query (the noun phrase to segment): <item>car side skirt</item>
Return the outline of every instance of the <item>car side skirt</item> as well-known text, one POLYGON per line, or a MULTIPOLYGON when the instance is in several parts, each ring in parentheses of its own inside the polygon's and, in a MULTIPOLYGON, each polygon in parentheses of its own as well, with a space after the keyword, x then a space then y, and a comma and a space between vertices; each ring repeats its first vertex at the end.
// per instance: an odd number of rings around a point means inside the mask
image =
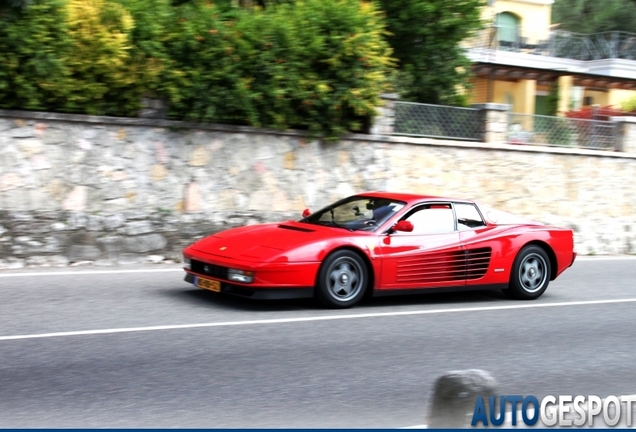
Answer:
POLYGON ((503 284, 491 284, 469 285, 471 286, 462 285, 438 288, 409 289, 409 288, 381 290, 377 289, 372 292, 374 297, 406 295, 432 293, 463 292, 468 291, 493 290, 507 289, 509 284, 505 283, 503 284))
MULTIPOLYGON (((276 300, 287 299, 310 298, 314 297, 314 287, 283 288, 267 287, 251 288, 228 283, 220 280, 221 284, 221 293, 245 298, 249 298, 259 300, 276 300)), ((183 280, 189 283, 194 284, 196 276, 187 272, 183 280)))

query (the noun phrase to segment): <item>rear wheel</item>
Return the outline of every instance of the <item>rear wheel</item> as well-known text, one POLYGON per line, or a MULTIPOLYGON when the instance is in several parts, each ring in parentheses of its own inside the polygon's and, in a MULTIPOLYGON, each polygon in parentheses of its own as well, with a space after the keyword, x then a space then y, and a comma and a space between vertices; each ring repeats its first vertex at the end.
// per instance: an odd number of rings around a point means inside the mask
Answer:
POLYGON ((530 245, 522 249, 516 257, 513 265, 509 287, 505 292, 509 297, 522 300, 532 300, 541 296, 547 288, 550 280, 551 270, 550 261, 546 252, 540 246, 530 245))
POLYGON ((348 308, 358 303, 363 297, 367 288, 368 281, 367 266, 361 257, 352 251, 342 250, 329 255, 325 260, 322 265, 319 273, 316 292, 319 299, 324 305, 333 308, 348 308))

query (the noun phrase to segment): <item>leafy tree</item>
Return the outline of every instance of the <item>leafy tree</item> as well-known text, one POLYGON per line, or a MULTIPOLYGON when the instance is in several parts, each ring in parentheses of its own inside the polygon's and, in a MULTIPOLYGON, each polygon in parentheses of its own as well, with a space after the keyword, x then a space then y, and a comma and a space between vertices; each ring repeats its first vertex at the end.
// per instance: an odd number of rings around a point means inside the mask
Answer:
POLYGON ((170 0, 114 0, 127 10, 132 17, 135 25, 129 35, 131 45, 130 56, 132 60, 141 69, 148 73, 137 75, 137 84, 144 87, 149 96, 155 96, 162 91, 162 83, 159 76, 170 63, 166 50, 165 41, 167 37, 166 30, 173 17, 174 11, 170 0))
POLYGON ((635 32, 634 25, 636 21, 636 0, 555 0, 552 9, 552 19, 553 23, 559 23, 561 29, 579 33, 596 33, 608 31, 620 31, 635 32))
POLYGON ((24 8, 32 4, 33 0, 0 0, 0 8, 6 8, 11 7, 20 8, 24 8))
POLYGON ((172 116, 199 120, 248 124, 255 126, 282 128, 295 127, 306 128, 314 134, 333 138, 349 130, 362 130, 374 113, 392 66, 389 46, 383 37, 384 25, 381 15, 372 4, 353 0, 305 0, 294 5, 282 4, 264 8, 248 8, 237 11, 234 20, 223 20, 220 8, 202 1, 193 1, 181 7, 179 16, 174 19, 166 45, 172 63, 165 81, 170 95, 172 116))
POLYGON ((140 57, 135 58, 132 41, 132 36, 135 25, 132 15, 119 3, 109 0, 68 0, 68 35, 72 41, 71 49, 65 56, 65 63, 72 73, 73 84, 62 110, 71 112, 84 111, 90 114, 113 115, 134 115, 139 107, 142 94, 150 81, 158 75, 158 70, 151 67, 140 57))
POLYGON ((68 26, 65 0, 33 0, 27 8, 0 8, 0 108, 18 108, 31 110, 54 109, 63 103, 66 93, 66 85, 70 72, 63 60, 63 53, 68 51, 71 43, 68 37, 68 26))
POLYGON ((349 131, 363 131, 380 103, 379 95, 387 89, 387 78, 395 68, 382 14, 373 3, 356 0, 265 0, 260 4, 241 2, 223 6, 208 0, 191 0, 175 7, 173 0, 26 0, 26 6, 0 8, 0 107, 123 116, 136 114, 143 95, 153 95, 168 99, 171 118, 219 122, 278 128, 305 128, 314 135, 335 138, 349 131))
POLYGON ((386 15, 389 34, 388 39, 394 51, 394 55, 399 59, 400 77, 398 81, 398 90, 403 97, 414 101, 439 104, 463 104, 464 100, 461 93, 461 87, 466 87, 470 69, 470 64, 459 44, 482 26, 481 9, 486 4, 486 0, 380 0, 381 6, 386 15))

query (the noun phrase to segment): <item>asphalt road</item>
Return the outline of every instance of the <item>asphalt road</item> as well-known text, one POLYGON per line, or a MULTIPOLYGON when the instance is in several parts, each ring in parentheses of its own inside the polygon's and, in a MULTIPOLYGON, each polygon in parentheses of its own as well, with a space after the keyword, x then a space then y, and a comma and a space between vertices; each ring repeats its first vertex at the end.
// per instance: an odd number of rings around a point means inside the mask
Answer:
POLYGON ((182 274, 176 267, 160 266, 140 268, 89 268, 0 272, 0 427, 391 427, 406 427, 423 424, 434 380, 448 370, 480 368, 488 371, 498 379, 501 394, 544 395, 572 394, 608 396, 636 393, 636 259, 580 259, 535 302, 510 301, 497 291, 371 299, 353 309, 342 311, 325 310, 309 300, 258 302, 226 297, 194 288, 182 281, 182 274))

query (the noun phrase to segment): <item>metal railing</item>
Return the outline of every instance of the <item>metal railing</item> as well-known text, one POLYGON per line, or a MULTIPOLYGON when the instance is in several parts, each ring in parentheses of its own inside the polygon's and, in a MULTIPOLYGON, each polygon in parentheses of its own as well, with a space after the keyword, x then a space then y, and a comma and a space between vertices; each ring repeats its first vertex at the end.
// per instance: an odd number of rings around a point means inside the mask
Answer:
POLYGON ((614 31, 591 34, 584 34, 558 30, 543 34, 529 31, 521 30, 518 37, 512 41, 499 40, 498 32, 502 30, 494 26, 481 32, 473 38, 468 40, 463 44, 467 49, 509 51, 537 55, 580 60, 623 59, 636 60, 636 33, 632 33, 620 31, 614 31))
POLYGON ((395 110, 394 135, 404 135, 437 138, 447 138, 478 141, 482 139, 482 124, 481 111, 477 109, 404 102, 395 102, 395 110))
POLYGON ((552 55, 555 57, 567 58, 581 60, 589 60, 612 59, 616 58, 633 60, 636 59, 636 34, 632 33, 616 31, 593 34, 583 34, 560 31, 555 31, 551 37, 552 55))
POLYGON ((508 134, 507 139, 509 144, 523 144, 562 147, 572 147, 602 150, 615 150, 617 142, 617 127, 616 123, 609 121, 591 120, 512 113, 508 114, 508 134))

